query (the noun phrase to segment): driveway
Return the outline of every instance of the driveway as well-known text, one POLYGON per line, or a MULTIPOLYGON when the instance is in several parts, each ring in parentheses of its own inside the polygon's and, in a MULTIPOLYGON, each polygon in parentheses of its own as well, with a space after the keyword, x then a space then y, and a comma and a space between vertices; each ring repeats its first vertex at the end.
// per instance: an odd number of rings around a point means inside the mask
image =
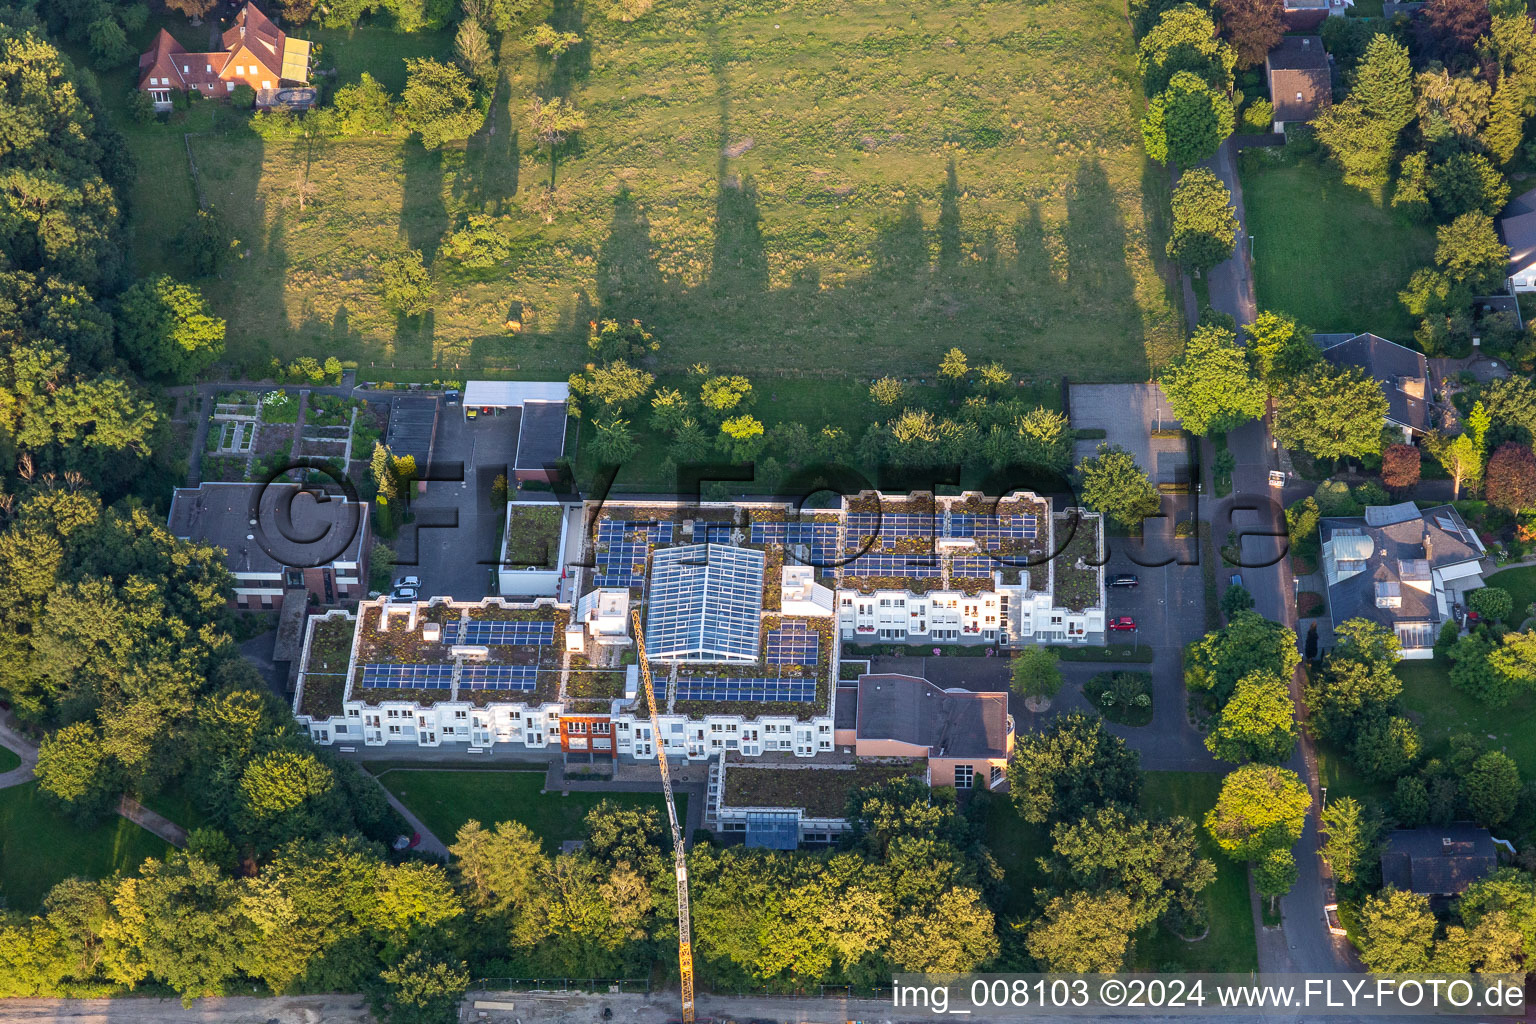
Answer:
POLYGON ((1074 429, 1103 430, 1107 436, 1101 440, 1079 440, 1073 448, 1078 461, 1092 456, 1101 443, 1113 444, 1128 450, 1155 483, 1172 483, 1187 479, 1188 460, 1186 446, 1181 437, 1155 438, 1151 436, 1154 430, 1177 430, 1179 425, 1159 387, 1154 384, 1072 384, 1070 390, 1071 424, 1074 429))
POLYGON ((1241 187, 1236 168, 1236 148, 1229 138, 1222 143, 1216 155, 1202 165, 1217 175, 1232 194, 1239 225, 1238 243, 1234 255, 1206 272, 1211 305, 1216 311, 1232 315, 1240 325, 1250 323, 1256 318, 1257 312, 1251 268, 1251 254, 1241 187))
POLYGON ((492 502, 495 479, 499 476, 511 477, 518 437, 517 411, 466 421, 457 406, 446 407, 437 419, 431 476, 411 499, 416 522, 402 529, 396 545, 401 573, 421 576, 423 594, 448 595, 460 600, 477 600, 493 593, 499 552, 498 543, 506 505, 492 502))

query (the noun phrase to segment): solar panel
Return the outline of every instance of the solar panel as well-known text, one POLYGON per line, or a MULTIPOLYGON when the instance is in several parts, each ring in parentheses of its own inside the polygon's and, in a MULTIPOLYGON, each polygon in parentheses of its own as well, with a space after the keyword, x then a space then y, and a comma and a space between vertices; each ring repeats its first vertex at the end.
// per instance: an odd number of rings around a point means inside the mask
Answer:
POLYGON ((818 663, 819 635, 800 620, 784 620, 780 629, 768 631, 766 635, 766 660, 768 664, 814 666, 818 663))
POLYGON ((629 521, 606 518, 599 521, 597 532, 597 548, 594 559, 597 565, 596 585, 600 587, 628 587, 643 585, 646 557, 652 545, 671 544, 673 523, 653 520, 629 521))
POLYGON ((843 566, 843 574, 854 576, 876 576, 918 578, 936 577, 940 575, 940 567, 930 555, 881 552, 872 552, 853 559, 843 566))
POLYGON ((735 528, 734 524, 729 522, 695 523, 693 538, 696 542, 729 543, 735 528))
POLYGON ((973 555, 956 555, 952 561, 951 575, 955 577, 983 579, 990 578, 998 563, 990 557, 973 555))
POLYGON ((509 645, 549 646, 554 643, 555 623, 551 621, 520 621, 470 620, 466 622, 452 621, 443 625, 442 642, 446 644, 459 644, 484 646, 509 645))
POLYGON ((753 523, 748 536, 752 544, 779 544, 796 550, 787 551, 792 562, 822 567, 835 565, 838 559, 838 537, 839 525, 835 522, 808 521, 791 523, 779 522, 753 523))
POLYGON ((767 522, 753 522, 750 527, 749 536, 749 542, 753 544, 784 543, 788 523, 769 521, 767 522))
POLYGON ((699 701, 729 701, 814 702, 816 697, 816 682, 812 680, 793 680, 753 678, 689 677, 677 680, 676 696, 678 700, 699 701))
POLYGON ((647 598, 647 648, 653 657, 698 660, 753 660, 758 656, 762 593, 766 559, 760 550, 716 544, 693 544, 657 551, 647 598))
POLYGON ((423 664, 371 663, 363 665, 362 686, 367 689, 411 689, 444 690, 452 689, 453 664, 423 664))
POLYGON ((500 690, 528 692, 536 689, 538 669, 534 666, 527 666, 477 663, 464 665, 461 670, 460 685, 462 689, 475 690, 500 690))

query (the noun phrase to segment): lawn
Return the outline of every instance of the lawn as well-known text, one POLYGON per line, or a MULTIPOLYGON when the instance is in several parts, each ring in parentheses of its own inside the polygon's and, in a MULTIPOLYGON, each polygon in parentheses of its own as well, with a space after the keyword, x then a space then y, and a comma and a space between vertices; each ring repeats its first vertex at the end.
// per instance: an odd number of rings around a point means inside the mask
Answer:
POLYGON ((0 790, 0 892, 10 909, 28 914, 37 909, 50 887, 72 875, 98 879, 118 872, 133 873, 146 858, 165 856, 172 849, 166 843, 131 822, 116 816, 88 829, 75 825, 56 811, 39 795, 36 782, 0 790))
POLYGON ((19 756, 8 748, 0 747, 0 773, 8 772, 19 766, 21 762, 19 756))
MULTIPOLYGON (((1124 10, 1109 0, 1050 6, 902 5, 889 0, 838 0, 814 7, 769 0, 713 8, 667 0, 629 26, 560 9, 587 41, 552 70, 513 32, 503 50, 505 81, 482 134, 436 154, 396 139, 270 144, 234 127, 173 124, 134 132, 129 139, 161 201, 134 205, 137 237, 167 264, 175 253, 163 243, 188 217, 181 133, 187 129, 206 195, 228 218, 242 257, 203 286, 229 325, 229 358, 244 365, 320 352, 378 367, 562 377, 586 361, 585 324, 596 313, 645 318, 663 341, 657 371, 675 373, 695 362, 784 379, 868 380, 874 371, 931 377, 940 352, 951 344, 1038 378, 1141 379, 1180 348, 1179 313, 1153 259, 1163 248, 1166 173, 1145 163, 1137 124, 1142 104, 1124 10), (472 211, 496 215, 514 250, 505 263, 479 272, 438 263, 436 308, 420 322, 397 322, 379 300, 381 260, 410 247, 434 257, 443 235, 472 211), (560 160, 550 201, 550 166, 525 131, 531 95, 566 92, 591 122, 560 160)), ((344 83, 365 69, 394 88, 403 80, 402 57, 445 50, 447 36, 397 37, 377 29, 309 34, 344 83)))
MULTIPOLYGON (((1200 826, 1206 812, 1214 805, 1223 778, 1219 773, 1145 772, 1141 809, 1151 817, 1185 816, 1196 822, 1204 855, 1217 864, 1217 880, 1206 894, 1212 920, 1208 936, 1191 944, 1158 927, 1137 937, 1132 967, 1140 971, 1246 972, 1256 968, 1257 957, 1246 867, 1222 856, 1200 826)), ((1036 860, 1050 851, 1048 830, 1023 822, 1006 795, 990 801, 985 822, 987 846, 1003 869, 1008 892, 1001 911, 1004 920, 1027 922, 1039 912, 1033 892, 1046 881, 1036 860)))
POLYGON ((1306 161, 1276 162, 1273 150, 1249 150, 1242 155, 1241 175, 1248 230, 1254 237, 1254 276, 1258 308, 1284 311, 1318 332, 1373 332, 1401 343, 1412 344, 1413 320, 1396 298, 1414 270, 1431 262, 1435 244, 1433 229, 1377 203, 1363 191, 1342 184, 1337 168, 1306 161))
POLYGON ((1536 695, 1526 693, 1504 707, 1490 707, 1449 684, 1449 664, 1441 659, 1399 662, 1398 673, 1404 683, 1402 702, 1419 728, 1426 756, 1439 756, 1445 753, 1450 735, 1470 732, 1479 742, 1504 750, 1516 761, 1524 778, 1536 777, 1536 695))
MULTIPOLYGON (((389 769, 379 776, 384 785, 413 811, 443 842, 452 844, 459 828, 472 818, 487 826, 506 820, 520 821, 541 838, 549 852, 557 852, 561 841, 585 838, 584 815, 605 798, 627 808, 654 807, 666 822, 664 803, 660 794, 576 792, 541 794, 546 776, 543 771, 389 769)), ((686 821, 687 796, 677 794, 679 821, 686 821)))
POLYGON ((1147 772, 1144 777, 1142 808, 1151 817, 1185 816, 1196 823, 1204 855, 1217 865, 1217 881, 1205 892, 1210 914, 1210 933, 1201 941, 1188 943, 1161 928, 1137 943, 1135 961, 1136 969, 1164 971, 1247 972, 1257 968, 1256 944, 1246 867, 1221 853, 1205 832, 1201 821, 1217 799, 1223 777, 1220 773, 1190 772, 1147 772))

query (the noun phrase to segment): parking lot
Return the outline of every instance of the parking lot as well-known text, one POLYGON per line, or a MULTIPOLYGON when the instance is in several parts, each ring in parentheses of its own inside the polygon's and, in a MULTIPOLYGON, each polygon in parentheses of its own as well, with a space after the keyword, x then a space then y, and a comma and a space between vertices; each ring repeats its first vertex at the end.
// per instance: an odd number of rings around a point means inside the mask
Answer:
POLYGON ((397 575, 415 574, 421 578, 421 594, 475 601, 493 592, 498 549, 498 532, 505 514, 505 505, 493 502, 494 482, 499 475, 511 478, 518 437, 519 414, 516 409, 466 422, 460 405, 447 405, 433 398, 437 405, 436 432, 430 468, 423 471, 425 485, 411 497, 415 522, 401 529, 395 545, 399 557, 397 575))
POLYGON ((1107 443, 1126 449, 1155 484, 1186 481, 1189 461, 1184 441, 1177 437, 1153 437, 1154 432, 1179 429, 1179 425, 1159 388, 1153 384, 1093 384, 1070 386, 1071 425, 1076 430, 1104 430, 1106 438, 1078 440, 1073 453, 1077 461, 1092 457, 1098 446, 1107 443))

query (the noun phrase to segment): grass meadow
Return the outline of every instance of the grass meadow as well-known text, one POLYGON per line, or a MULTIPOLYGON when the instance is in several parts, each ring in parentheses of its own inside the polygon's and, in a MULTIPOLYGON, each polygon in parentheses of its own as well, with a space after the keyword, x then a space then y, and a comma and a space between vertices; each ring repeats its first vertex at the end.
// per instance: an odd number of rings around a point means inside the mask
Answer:
MULTIPOLYGON (((238 260, 203 287, 229 324, 229 357, 239 365, 315 353, 395 368, 563 377, 586 361, 585 322, 597 314, 645 319, 664 341, 656 371, 673 374, 694 363, 794 381, 932 375, 940 353, 952 344, 1027 376, 1139 381, 1180 348, 1180 320, 1157 263, 1165 238, 1166 172, 1145 162, 1137 127, 1142 105, 1128 24, 1117 2, 905 5, 883 0, 838 0, 813 7, 776 0, 750 0, 723 8, 665 0, 636 24, 589 20, 560 0, 552 18, 586 40, 553 66, 510 35, 502 49, 502 82, 481 133, 435 154, 400 139, 270 144, 239 128, 235 116, 192 108, 183 122, 129 131, 144 176, 132 209, 144 269, 177 269, 174 235, 195 207, 181 134, 187 130, 203 188, 240 240, 238 260), (510 260, 482 271, 438 261, 436 309, 417 321, 400 321, 380 305, 378 274, 383 259, 408 247, 434 257, 443 235, 471 213, 491 213, 514 245, 510 260), (530 97, 568 94, 591 122, 552 167, 527 136, 530 97)), ((366 70, 398 90, 405 56, 447 52, 449 37, 360 28, 348 33, 308 31, 343 84, 366 70)))
POLYGON ((1341 183, 1338 169, 1309 160, 1275 159, 1280 150, 1251 150, 1243 154, 1241 176, 1248 229, 1253 236, 1253 272, 1258 308, 1285 312, 1317 332, 1370 332, 1412 346, 1414 321, 1396 297, 1415 269, 1432 263, 1435 245, 1434 228, 1379 203, 1367 192, 1341 183))

